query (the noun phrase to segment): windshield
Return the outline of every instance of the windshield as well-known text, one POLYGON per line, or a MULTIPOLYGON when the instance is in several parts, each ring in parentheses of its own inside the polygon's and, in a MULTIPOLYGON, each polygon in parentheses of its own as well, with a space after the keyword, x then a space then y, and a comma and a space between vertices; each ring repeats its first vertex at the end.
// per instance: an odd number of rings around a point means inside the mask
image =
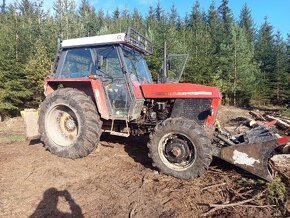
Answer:
POLYGON ((131 51, 125 48, 123 48, 124 57, 126 62, 127 67, 130 78, 133 81, 137 81, 141 84, 149 83, 153 83, 150 72, 148 69, 147 63, 146 62, 142 55, 133 51, 131 51))
POLYGON ((182 75, 188 58, 188 54, 169 54, 167 58, 167 74, 169 82, 178 83, 182 75))

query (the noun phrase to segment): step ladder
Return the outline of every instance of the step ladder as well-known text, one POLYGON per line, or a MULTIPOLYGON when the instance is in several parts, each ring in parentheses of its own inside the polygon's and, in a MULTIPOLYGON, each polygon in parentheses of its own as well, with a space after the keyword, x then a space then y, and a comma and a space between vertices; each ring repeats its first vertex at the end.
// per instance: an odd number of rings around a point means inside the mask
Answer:
POLYGON ((111 126, 110 135, 112 135, 124 137, 129 137, 130 135, 128 124, 128 120, 126 118, 126 127, 127 131, 126 133, 124 132, 118 132, 113 130, 114 128, 113 129, 114 125, 114 120, 113 118, 111 126))

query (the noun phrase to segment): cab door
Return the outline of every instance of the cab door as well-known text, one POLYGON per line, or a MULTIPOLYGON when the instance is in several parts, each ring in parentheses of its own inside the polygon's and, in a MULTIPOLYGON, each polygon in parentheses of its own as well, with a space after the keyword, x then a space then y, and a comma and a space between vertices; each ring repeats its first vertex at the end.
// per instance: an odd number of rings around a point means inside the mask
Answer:
POLYGON ((112 46, 107 46, 99 47, 95 48, 96 58, 96 67, 97 65, 96 73, 98 77, 99 77, 103 84, 104 90, 107 96, 109 108, 111 109, 111 114, 113 119, 117 118, 120 119, 127 119, 132 99, 132 97, 129 91, 128 83, 126 79, 123 71, 121 67, 120 59, 118 55, 117 50, 115 46, 111 45, 112 46))

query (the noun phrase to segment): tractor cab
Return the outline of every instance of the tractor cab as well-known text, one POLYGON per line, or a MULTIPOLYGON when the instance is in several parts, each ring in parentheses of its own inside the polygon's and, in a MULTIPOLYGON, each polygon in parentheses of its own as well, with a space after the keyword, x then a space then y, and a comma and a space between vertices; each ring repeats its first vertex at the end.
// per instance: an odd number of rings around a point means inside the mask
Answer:
POLYGON ((143 55, 152 54, 152 46, 149 40, 133 29, 129 28, 128 34, 122 33, 74 39, 63 40, 55 64, 55 70, 54 75, 49 79, 61 81, 62 79, 64 85, 71 81, 87 79, 94 80, 98 80, 103 88, 105 93, 105 101, 106 107, 109 111, 109 119, 134 119, 139 115, 133 113, 138 106, 139 110, 143 103, 143 99, 141 94, 140 85, 145 84, 152 84, 153 82, 151 75, 143 55))

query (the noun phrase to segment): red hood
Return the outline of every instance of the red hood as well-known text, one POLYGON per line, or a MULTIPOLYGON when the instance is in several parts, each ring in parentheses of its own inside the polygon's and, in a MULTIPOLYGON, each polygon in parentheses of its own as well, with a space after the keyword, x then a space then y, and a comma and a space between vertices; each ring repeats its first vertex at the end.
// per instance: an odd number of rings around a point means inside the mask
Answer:
POLYGON ((143 94, 144 98, 217 98, 222 99, 221 94, 218 88, 214 87, 188 83, 175 83, 171 84, 145 84, 141 85, 141 87, 143 94))

